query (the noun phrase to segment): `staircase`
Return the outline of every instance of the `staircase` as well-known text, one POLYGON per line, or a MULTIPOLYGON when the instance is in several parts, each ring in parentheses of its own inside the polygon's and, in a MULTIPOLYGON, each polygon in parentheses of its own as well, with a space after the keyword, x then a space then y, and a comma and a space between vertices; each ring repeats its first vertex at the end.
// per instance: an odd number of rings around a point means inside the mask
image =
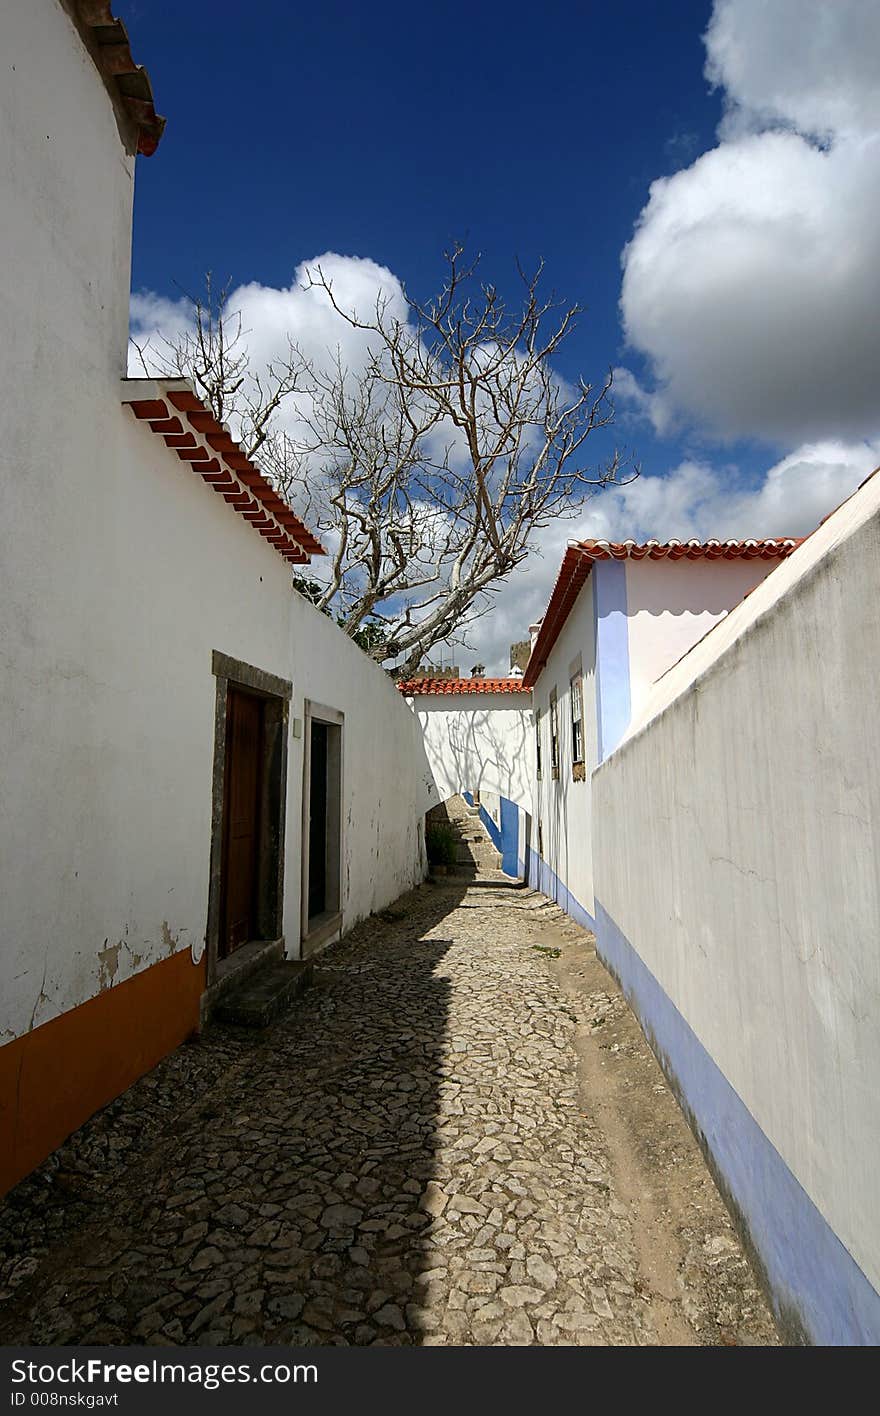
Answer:
POLYGON ((311 961, 287 961, 282 959, 269 961, 250 971, 242 970, 223 992, 211 1011, 212 1019, 233 1026, 261 1029, 266 1027, 290 1007, 295 997, 310 983, 313 967, 311 961))
MULTIPOLYGON (((461 796, 455 796, 439 806, 432 808, 427 818, 429 825, 434 823, 448 825, 455 834, 456 864, 446 868, 445 874, 454 878, 473 878, 487 875, 492 876, 501 869, 501 854, 495 846, 480 818, 479 806, 470 807, 461 796)), ((440 870, 432 868, 432 876, 440 876, 440 870)))

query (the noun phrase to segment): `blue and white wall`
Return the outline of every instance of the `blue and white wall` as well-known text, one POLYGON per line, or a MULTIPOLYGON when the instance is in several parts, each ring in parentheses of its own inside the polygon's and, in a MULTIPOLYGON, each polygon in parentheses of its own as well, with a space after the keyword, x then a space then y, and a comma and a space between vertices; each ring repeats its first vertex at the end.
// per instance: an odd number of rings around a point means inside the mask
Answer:
POLYGON ((593 842, 604 829, 603 819, 593 813, 589 783, 590 773, 620 742, 656 680, 773 569, 774 561, 706 561, 607 560, 594 563, 533 690, 533 701, 542 741, 542 779, 533 785, 530 882, 559 902, 572 916, 591 929, 594 921, 593 842), (586 780, 577 780, 572 761, 571 680, 578 671, 583 677, 586 780), (550 696, 556 690, 561 759, 557 778, 550 768, 550 696))
POLYGON ((697 1131, 765 1273, 778 1312, 789 1333, 823 1345, 880 1342, 880 1209, 876 1196, 880 1166, 880 871, 880 729, 876 709, 880 654, 876 609, 880 593, 880 483, 879 476, 865 486, 647 692, 624 742, 594 773, 596 926, 600 953, 621 980, 697 1131))
POLYGON ((533 705, 541 740, 541 778, 532 782, 532 832, 528 882, 547 894, 586 927, 593 928, 592 815, 589 772, 598 760, 599 722, 596 674, 593 574, 587 579, 533 690, 533 705), (572 749, 571 678, 578 673, 583 679, 584 728, 586 756, 584 780, 575 780, 572 749), (557 697, 557 717, 559 737, 558 774, 554 776, 551 763, 550 699, 554 689, 557 697))
POLYGON ((638 715, 655 682, 776 567, 777 560, 731 559, 597 561, 591 573, 598 668, 597 695, 598 729, 598 761, 604 760, 621 741, 634 716, 638 715))
MULTIPOLYGON (((529 841, 529 817, 524 808, 509 798, 484 787, 479 794, 480 818, 486 828, 491 839, 501 854, 501 869, 508 875, 522 879, 526 876, 529 841)), ((464 795, 469 804, 474 805, 473 793, 465 790, 464 795)))

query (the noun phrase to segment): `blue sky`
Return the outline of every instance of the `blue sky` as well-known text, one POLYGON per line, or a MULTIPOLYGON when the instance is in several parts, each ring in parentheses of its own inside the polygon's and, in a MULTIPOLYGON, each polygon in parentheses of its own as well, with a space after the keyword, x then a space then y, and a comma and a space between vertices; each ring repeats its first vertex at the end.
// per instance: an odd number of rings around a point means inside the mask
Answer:
POLYGON ((198 288, 204 273, 284 291, 299 264, 331 251, 383 265, 418 296, 428 294, 439 275, 441 251, 456 237, 481 253, 485 276, 514 292, 515 263, 545 259, 548 284, 588 308, 559 362, 559 372, 599 378, 609 365, 622 367, 616 438, 634 452, 645 474, 630 492, 593 501, 580 520, 544 537, 545 565, 515 579, 491 631, 479 625, 474 645, 499 665, 504 637, 539 611, 569 535, 758 535, 805 531, 871 468, 880 429, 860 367, 874 356, 869 334, 848 339, 853 320, 869 323, 876 251, 868 243, 840 252, 850 237, 834 225, 831 205, 876 184, 878 116, 871 93, 880 37, 872 0, 774 0, 679 0, 666 6, 639 0, 532 7, 326 4, 308 10, 269 0, 253 10, 225 1, 116 0, 169 125, 156 157, 138 162, 132 289, 171 299, 198 288), (632 244, 622 311, 622 252, 632 244))
MULTIPOLYGON (((711 143, 722 105, 703 80, 701 39, 712 6, 704 1, 666 6, 631 0, 613 6, 553 4, 517 11, 495 2, 472 7, 332 4, 306 8, 270 0, 260 7, 258 24, 238 3, 184 5, 128 0, 116 6, 129 25, 139 61, 147 64, 168 126, 157 157, 139 164, 132 285, 169 295, 197 288, 206 269, 232 281, 287 285, 297 264, 328 250, 372 259, 392 269, 411 290, 427 295, 439 275, 441 253, 455 237, 481 253, 486 276, 515 293, 515 260, 546 263, 547 280, 566 299, 587 309, 566 349, 560 372, 598 378, 624 355, 618 312, 620 256, 654 178, 711 143)), ((651 428, 641 428, 637 453, 647 462, 669 454, 651 446, 651 428)))

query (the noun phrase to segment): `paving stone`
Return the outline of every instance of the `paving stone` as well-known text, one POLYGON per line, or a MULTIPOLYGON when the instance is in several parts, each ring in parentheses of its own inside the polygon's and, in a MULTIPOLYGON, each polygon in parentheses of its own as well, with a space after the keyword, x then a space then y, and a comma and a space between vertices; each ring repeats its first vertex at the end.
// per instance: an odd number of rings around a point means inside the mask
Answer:
POLYGON ((554 1289, 557 1283, 558 1277, 556 1269, 551 1265, 539 1254, 532 1254, 527 1259, 525 1265, 526 1272, 530 1278, 545 1291, 550 1291, 554 1289))
MULTIPOLYGON (((364 921, 313 963, 314 986, 263 1032, 213 1026, 196 1046, 184 1046, 86 1125, 0 1208, 0 1341, 9 1345, 107 1342, 434 1345, 494 1343, 638 1345, 657 1341, 632 1228, 632 1206, 615 1193, 609 1151, 596 1118, 584 1114, 579 1095, 573 1012, 535 946, 560 929, 588 937, 537 893, 516 889, 498 874, 419 889, 382 916, 364 921)), ((700 1232, 693 1238, 693 1273, 748 1266, 737 1243, 700 1232)), ((766 1333, 761 1297, 746 1283, 753 1309, 717 1300, 714 1332, 766 1333)), ((620 1006, 610 986, 588 1016, 603 1019, 620 1006)))
POLYGON ((501 1326, 500 1335, 506 1345, 531 1345, 534 1341, 534 1331, 527 1315, 522 1311, 518 1311, 501 1326))
POLYGON ((528 1304, 534 1304, 540 1301, 543 1295, 540 1289, 526 1285, 513 1285, 501 1289, 498 1296, 509 1308, 520 1308, 528 1304))
POLYGON ((439 1185, 432 1181, 425 1188, 420 1201, 421 1208, 434 1218, 442 1215, 448 1203, 448 1197, 439 1185))
POLYGON ((400 1308, 393 1304, 385 1304, 372 1314, 373 1320, 382 1326, 389 1327, 402 1331, 406 1329, 406 1321, 400 1308))
POLYGON ((364 1217, 363 1210, 344 1204, 338 1204, 327 1207, 322 1213, 320 1222, 324 1229, 350 1229, 358 1225, 364 1217))
POLYGON ((482 1203, 469 1196, 462 1194, 457 1194, 452 1196, 450 1203, 451 1208, 461 1214, 486 1214, 486 1208, 482 1203))
POLYGON ((274 1317, 293 1320, 299 1318, 305 1305, 305 1297, 301 1294, 292 1294, 285 1296, 277 1296, 270 1299, 267 1305, 268 1312, 274 1317))

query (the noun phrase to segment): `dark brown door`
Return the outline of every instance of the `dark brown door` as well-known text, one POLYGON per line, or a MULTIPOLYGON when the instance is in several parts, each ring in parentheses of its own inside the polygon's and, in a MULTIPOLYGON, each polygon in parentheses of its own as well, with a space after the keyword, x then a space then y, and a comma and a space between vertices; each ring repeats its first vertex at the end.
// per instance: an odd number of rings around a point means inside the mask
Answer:
POLYGON ((261 769, 263 722, 263 702, 258 698, 230 688, 227 703, 224 797, 223 865, 221 880, 221 908, 219 954, 224 957, 256 936, 256 903, 260 826, 261 769))
POLYGON ((313 721, 311 725, 310 766, 308 915, 311 919, 325 912, 327 883, 326 868, 327 836, 327 726, 323 723, 313 721))

